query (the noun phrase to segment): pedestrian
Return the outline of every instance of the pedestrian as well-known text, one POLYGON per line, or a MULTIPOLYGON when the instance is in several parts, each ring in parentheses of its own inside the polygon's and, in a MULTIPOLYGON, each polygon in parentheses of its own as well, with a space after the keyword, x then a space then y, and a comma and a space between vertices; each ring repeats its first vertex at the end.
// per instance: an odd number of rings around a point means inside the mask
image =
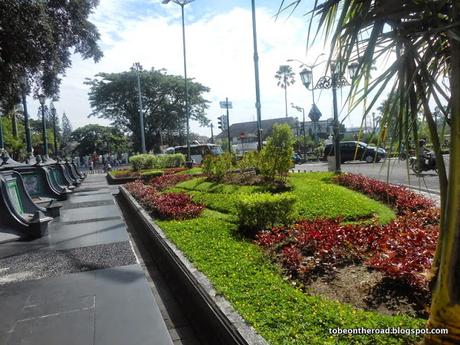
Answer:
POLYGON ((94 165, 94 164, 93 160, 90 160, 89 165, 90 174, 91 173, 93 173, 94 165))

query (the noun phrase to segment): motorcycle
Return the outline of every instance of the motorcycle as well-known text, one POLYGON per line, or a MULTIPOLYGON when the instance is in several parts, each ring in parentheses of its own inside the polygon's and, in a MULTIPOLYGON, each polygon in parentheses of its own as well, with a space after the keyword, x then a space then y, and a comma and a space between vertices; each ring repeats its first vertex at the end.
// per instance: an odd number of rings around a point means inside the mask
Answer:
POLYGON ((409 161, 409 165, 410 167, 414 172, 417 175, 424 171, 434 170, 437 174, 437 167, 436 160, 434 152, 430 151, 431 152, 426 152, 422 157, 418 157, 418 158, 414 156, 410 157, 409 161))

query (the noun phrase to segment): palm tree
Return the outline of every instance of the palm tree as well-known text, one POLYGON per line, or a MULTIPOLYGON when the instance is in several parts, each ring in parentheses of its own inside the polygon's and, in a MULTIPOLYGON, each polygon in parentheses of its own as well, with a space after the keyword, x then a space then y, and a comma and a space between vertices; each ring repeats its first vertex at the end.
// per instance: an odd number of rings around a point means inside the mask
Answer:
MULTIPOLYGON (((387 106, 381 125, 392 125, 397 131, 397 140, 408 147, 409 136, 417 140, 417 114, 422 112, 428 126, 438 164, 441 198, 441 216, 439 240, 432 268, 433 296, 428 324, 429 328, 448 328, 449 335, 426 336, 425 344, 460 344, 460 176, 458 172, 460 168, 460 0, 360 0, 315 0, 310 19, 308 44, 313 43, 311 37, 317 37, 320 30, 325 34, 326 40, 331 40, 330 60, 341 60, 342 72, 346 63, 359 62, 358 75, 348 96, 354 107, 372 93, 379 95, 387 88, 391 89, 387 106), (444 119, 451 126, 450 164, 448 172, 442 159, 439 135, 430 104, 436 104, 443 112, 444 119), (370 81, 371 63, 389 56, 392 62, 389 67, 381 69, 380 75, 370 81), (449 80, 446 87, 441 80, 449 80)), ((281 1, 280 12, 287 9, 295 9, 302 0, 281 1)), ((370 112, 378 97, 374 97, 367 107, 366 114, 370 112)))
POLYGON ((278 70, 275 75, 275 78, 278 80, 277 85, 285 90, 285 112, 287 118, 288 116, 287 95, 287 87, 291 85, 295 82, 294 76, 295 76, 294 72, 292 70, 291 66, 287 65, 280 65, 278 70))

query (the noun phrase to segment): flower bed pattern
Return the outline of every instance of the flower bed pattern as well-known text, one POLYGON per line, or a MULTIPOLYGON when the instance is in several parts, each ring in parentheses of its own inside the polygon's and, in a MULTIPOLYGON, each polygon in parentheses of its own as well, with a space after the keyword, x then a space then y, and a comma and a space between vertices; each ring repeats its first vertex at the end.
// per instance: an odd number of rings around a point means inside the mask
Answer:
POLYGON ((346 174, 337 178, 338 183, 349 186, 379 200, 386 201, 397 209, 399 216, 387 225, 367 224, 341 224, 341 220, 319 219, 312 221, 302 221, 290 227, 275 228, 258 234, 256 240, 276 261, 280 263, 290 276, 307 281, 311 273, 333 270, 337 266, 355 262, 363 263, 367 266, 380 271, 386 276, 423 291, 428 291, 428 282, 424 274, 431 266, 438 237, 439 209, 432 207, 433 203, 429 200, 410 191, 405 188, 393 186, 361 176, 346 174))

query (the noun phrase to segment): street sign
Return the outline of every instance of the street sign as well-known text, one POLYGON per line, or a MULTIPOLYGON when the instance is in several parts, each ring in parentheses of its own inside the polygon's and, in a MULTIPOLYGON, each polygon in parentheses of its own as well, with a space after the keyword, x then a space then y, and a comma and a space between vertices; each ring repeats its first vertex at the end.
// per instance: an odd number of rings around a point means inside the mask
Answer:
POLYGON ((232 109, 232 103, 231 101, 225 102, 227 101, 221 101, 220 104, 220 108, 225 109, 227 109, 228 106, 228 109, 232 109))

